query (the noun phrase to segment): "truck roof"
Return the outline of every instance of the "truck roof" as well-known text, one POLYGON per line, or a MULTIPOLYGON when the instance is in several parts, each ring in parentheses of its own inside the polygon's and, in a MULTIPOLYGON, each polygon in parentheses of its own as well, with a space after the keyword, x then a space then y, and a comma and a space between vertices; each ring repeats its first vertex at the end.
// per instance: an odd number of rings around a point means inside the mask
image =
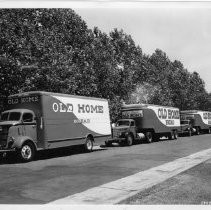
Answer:
POLYGON ((32 110, 28 109, 8 109, 10 110, 6 110, 1 113, 8 112, 22 112, 20 113, 27 112, 34 112, 32 110))
POLYGON ((125 119, 120 119, 117 121, 134 121, 134 119, 127 118, 125 119))
POLYGON ((208 111, 194 110, 183 110, 179 112, 182 114, 192 114, 200 112, 208 112, 208 111))
POLYGON ((80 98, 89 99, 96 100, 107 101, 107 99, 94 97, 90 97, 84 96, 74 95, 59 93, 50 92, 40 91, 28 91, 30 92, 26 92, 15 94, 8 96, 8 98, 18 97, 22 97, 32 95, 53 95, 58 96, 69 97, 80 98))
POLYGON ((169 106, 165 106, 150 104, 124 104, 123 106, 122 104, 122 109, 146 109, 150 107, 150 106, 159 107, 167 108, 180 109, 178 108, 169 106))

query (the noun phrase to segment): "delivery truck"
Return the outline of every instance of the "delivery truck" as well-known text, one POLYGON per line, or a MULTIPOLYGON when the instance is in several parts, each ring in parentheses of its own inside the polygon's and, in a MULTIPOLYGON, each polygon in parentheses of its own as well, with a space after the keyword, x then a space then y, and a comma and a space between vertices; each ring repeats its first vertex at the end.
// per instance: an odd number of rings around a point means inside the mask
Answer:
POLYGON ((201 133, 211 133, 211 112, 206 111, 194 110, 184 110, 182 111, 181 112, 181 119, 185 120, 189 120, 190 121, 192 125, 195 130, 194 134, 199 135, 201 133))
POLYGON ((191 120, 184 119, 180 117, 180 129, 178 130, 178 134, 181 135, 185 135, 192 136, 196 131, 196 129, 194 128, 191 120))
POLYGON ((15 151, 23 161, 31 161, 38 150, 42 150, 82 144, 87 151, 92 151, 94 143, 99 144, 105 141, 111 134, 110 118, 109 114, 108 101, 104 99, 55 93, 38 91, 33 91, 9 96, 4 105, 5 109, 1 114, 0 129, 0 152, 2 153, 15 151))
POLYGON ((129 104, 127 105, 123 105, 121 109, 122 119, 118 120, 115 127, 112 130, 112 138, 106 141, 106 145, 110 145, 111 143, 116 142, 126 144, 129 146, 133 144, 134 140, 143 140, 143 134, 146 142, 150 143, 153 141, 157 141, 161 137, 166 137, 170 139, 178 139, 178 131, 180 128, 180 113, 178 108, 173 107, 161 106, 149 104, 129 104))

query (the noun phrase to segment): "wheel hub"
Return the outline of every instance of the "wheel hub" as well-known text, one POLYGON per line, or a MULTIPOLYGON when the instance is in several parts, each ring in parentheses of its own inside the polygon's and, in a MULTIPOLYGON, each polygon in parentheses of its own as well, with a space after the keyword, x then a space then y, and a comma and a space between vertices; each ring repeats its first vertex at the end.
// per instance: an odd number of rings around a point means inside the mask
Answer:
POLYGON ((27 145, 26 145, 22 148, 21 153, 23 157, 23 158, 28 159, 30 158, 32 153, 31 148, 27 145))

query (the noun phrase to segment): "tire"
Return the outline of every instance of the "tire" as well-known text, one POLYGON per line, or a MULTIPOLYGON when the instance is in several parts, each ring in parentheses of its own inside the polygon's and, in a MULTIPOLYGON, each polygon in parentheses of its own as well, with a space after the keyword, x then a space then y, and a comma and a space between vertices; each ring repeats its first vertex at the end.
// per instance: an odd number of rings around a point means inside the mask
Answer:
POLYGON ((34 143, 29 142, 25 142, 27 143, 24 143, 19 151, 19 155, 20 159, 24 162, 29 162, 33 160, 35 155, 35 148, 33 144, 34 143))
POLYGON ((146 132, 145 136, 146 140, 147 143, 151 143, 153 139, 152 137, 152 133, 150 132, 146 132))
POLYGON ((105 141, 106 148, 107 147, 112 146, 112 142, 108 141, 105 141))
POLYGON ((200 131, 198 127, 196 127, 196 135, 199 135, 200 133, 200 131))
POLYGON ((168 136, 168 139, 171 140, 175 139, 174 132, 175 131, 171 131, 168 136))
POLYGON ((92 152, 93 150, 93 139, 91 137, 87 137, 85 142, 84 147, 86 152, 92 152))
POLYGON ((174 138, 176 141, 178 138, 178 134, 176 129, 174 132, 173 130, 174 138))
POLYGON ((127 134, 126 141, 126 145, 128 146, 132 146, 133 142, 133 140, 134 140, 132 135, 130 133, 128 136, 127 134))
POLYGON ((154 133, 153 138, 153 142, 159 142, 160 138, 159 135, 154 133))

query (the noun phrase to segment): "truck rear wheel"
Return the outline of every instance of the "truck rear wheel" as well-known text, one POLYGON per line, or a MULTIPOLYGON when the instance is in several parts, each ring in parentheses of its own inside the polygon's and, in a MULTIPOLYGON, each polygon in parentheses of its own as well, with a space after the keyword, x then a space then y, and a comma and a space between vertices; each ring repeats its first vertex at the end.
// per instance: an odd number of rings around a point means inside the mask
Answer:
POLYGON ((150 132, 146 132, 145 136, 146 140, 147 143, 151 143, 153 139, 152 137, 152 133, 150 132))
POLYGON ((133 142, 133 137, 130 133, 126 138, 126 145, 128 146, 132 146, 133 142))
POLYGON ((25 142, 27 143, 24 143, 19 151, 19 156, 21 160, 25 162, 29 162, 32 161, 35 155, 35 149, 34 145, 30 142, 25 142))
POLYGON ((175 139, 174 132, 175 131, 171 131, 168 135, 168 139, 171 140, 175 139))
POLYGON ((177 130, 175 130, 173 131, 174 137, 174 139, 177 140, 178 138, 178 134, 177 130))
POLYGON ((93 139, 91 137, 87 137, 84 145, 86 153, 87 152, 92 152, 93 150, 93 139))
POLYGON ((158 134, 154 133, 153 138, 153 142, 158 142, 160 140, 160 136, 158 134))
POLYGON ((190 136, 192 136, 192 132, 191 129, 189 129, 188 134, 190 136))
POLYGON ((200 133, 199 127, 196 127, 196 135, 199 135, 200 133))

